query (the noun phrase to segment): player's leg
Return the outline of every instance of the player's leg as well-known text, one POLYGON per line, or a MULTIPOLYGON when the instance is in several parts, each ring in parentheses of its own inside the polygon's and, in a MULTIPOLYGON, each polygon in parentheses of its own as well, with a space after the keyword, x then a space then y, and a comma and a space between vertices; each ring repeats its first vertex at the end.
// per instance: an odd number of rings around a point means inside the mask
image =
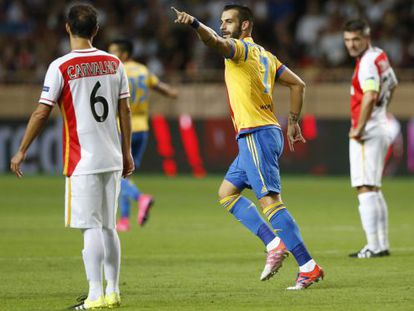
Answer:
MULTIPOLYGON (((130 178, 123 178, 121 181, 121 191, 119 200, 120 210, 120 218, 117 224, 117 231, 128 231, 130 226, 129 225, 129 221, 131 205, 131 201, 139 202, 138 201, 141 195, 141 194, 138 188, 132 181, 130 178)), ((142 137, 141 132, 134 132, 132 135, 131 149, 135 164, 136 169, 139 167, 143 152, 142 143, 142 137)))
POLYGON ((261 240, 268 251, 276 247, 278 243, 278 239, 276 239, 275 235, 258 211, 254 203, 245 197, 241 195, 241 191, 248 186, 246 183, 246 174, 238 167, 239 157, 237 157, 231 165, 221 185, 218 193, 221 205, 225 208, 241 223, 261 240))
POLYGON ((388 137, 385 135, 379 139, 379 148, 382 153, 382 157, 378 155, 377 162, 378 169, 376 177, 376 183, 379 185, 376 190, 377 194, 378 206, 379 211, 378 212, 377 228, 379 244, 380 256, 389 256, 390 254, 389 250, 390 248, 388 233, 388 206, 385 199, 381 189, 382 172, 385 165, 387 153, 391 143, 392 138, 388 137))
POLYGON ((390 254, 390 246, 388 234, 388 206, 381 190, 380 188, 377 193, 378 193, 378 197, 379 209, 380 210, 378 220, 378 235, 380 250, 380 255, 383 256, 389 256, 390 254))
POLYGON ((378 195, 375 186, 366 185, 362 185, 357 187, 358 198, 359 204, 359 212, 362 226, 365 233, 366 237, 367 244, 359 251, 354 253, 349 254, 350 257, 359 258, 364 258, 375 257, 379 251, 378 225, 379 213, 380 213, 379 208, 378 195))
POLYGON ((119 238, 115 228, 115 224, 117 205, 120 189, 121 171, 103 173, 105 184, 102 207, 103 211, 102 228, 105 253, 103 266, 106 283, 105 298, 107 305, 112 307, 120 305, 119 277, 120 273, 121 251, 119 238))
MULTIPOLYGON (((138 208, 137 223, 142 226, 145 224, 149 217, 149 213, 152 206, 154 202, 154 199, 152 195, 143 193, 138 193, 138 208)), ((135 133, 135 146, 133 146, 135 151, 133 155, 135 164, 135 168, 137 169, 141 166, 143 156, 147 146, 149 134, 147 130, 143 132, 139 132, 135 133)))
POLYGON ((385 139, 379 136, 360 142, 354 140, 350 140, 350 157, 351 179, 352 186, 357 189, 359 205, 359 210, 362 226, 366 236, 367 244, 360 251, 350 254, 350 257, 363 258, 377 257, 381 255, 380 251, 379 230, 382 217, 382 212, 378 190, 381 185, 381 178, 383 170, 384 159, 385 155, 384 150, 386 143, 385 139))
POLYGON ((102 200, 103 186, 100 174, 74 176, 66 178, 66 204, 65 202, 66 226, 74 228, 78 228, 82 230, 84 241, 84 247, 82 252, 82 256, 89 285, 89 289, 87 298, 73 308, 84 308, 101 307, 105 305, 102 280, 102 267, 104 259, 104 247, 103 236, 101 228, 102 224, 102 213, 101 208, 102 200))
MULTIPOLYGON (((255 168, 253 155, 249 150, 249 135, 244 135, 238 138, 239 154, 238 156, 231 166, 227 174, 225 179, 231 182, 238 189, 242 189, 245 187, 253 187, 257 188, 257 184, 253 178, 254 185, 251 184, 248 175, 254 171, 256 176, 259 176, 259 171, 255 168)), ((266 243, 267 255, 265 266, 260 278, 262 281, 267 280, 275 274, 281 266, 284 259, 286 258, 287 254, 285 246, 281 240, 271 230, 266 222, 255 208, 255 212, 260 218, 260 223, 262 228, 266 229, 266 234, 272 239, 270 243, 266 243)), ((247 206, 254 206, 252 202, 244 198, 243 199, 247 206)))
POLYGON ((323 272, 316 264, 309 253, 304 243, 298 227, 292 216, 289 213, 280 196, 281 188, 278 159, 282 153, 283 149, 283 135, 280 129, 265 129, 246 135, 246 142, 248 151, 244 153, 244 163, 247 168, 247 176, 258 199, 265 215, 274 229, 282 240, 287 249, 292 253, 299 265, 300 274, 309 274, 306 283, 300 282, 295 285, 295 289, 300 289, 305 288, 323 276, 323 272))

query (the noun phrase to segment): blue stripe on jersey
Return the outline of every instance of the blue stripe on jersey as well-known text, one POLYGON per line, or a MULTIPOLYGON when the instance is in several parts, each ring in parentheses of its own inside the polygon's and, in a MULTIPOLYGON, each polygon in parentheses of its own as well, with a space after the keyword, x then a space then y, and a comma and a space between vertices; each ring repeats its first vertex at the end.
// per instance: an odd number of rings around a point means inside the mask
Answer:
POLYGON ((230 46, 231 48, 230 55, 226 56, 223 56, 227 59, 232 59, 234 57, 235 53, 235 48, 234 41, 232 40, 230 40, 230 46))
POLYGON ((243 40, 241 40, 243 43, 245 47, 245 55, 244 60, 245 62, 248 56, 248 43, 247 43, 243 40))
POLYGON ((282 73, 286 70, 286 67, 287 66, 283 65, 280 67, 279 68, 276 73, 276 79, 278 79, 282 73))

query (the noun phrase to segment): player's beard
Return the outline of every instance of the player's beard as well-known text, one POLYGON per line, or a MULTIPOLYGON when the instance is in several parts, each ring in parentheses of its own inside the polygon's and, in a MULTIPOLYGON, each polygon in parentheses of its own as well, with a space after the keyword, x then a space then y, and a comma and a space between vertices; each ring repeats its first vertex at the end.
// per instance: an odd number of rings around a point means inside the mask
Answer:
POLYGON ((235 31, 230 34, 230 37, 234 39, 240 39, 241 37, 242 31, 241 24, 235 31))

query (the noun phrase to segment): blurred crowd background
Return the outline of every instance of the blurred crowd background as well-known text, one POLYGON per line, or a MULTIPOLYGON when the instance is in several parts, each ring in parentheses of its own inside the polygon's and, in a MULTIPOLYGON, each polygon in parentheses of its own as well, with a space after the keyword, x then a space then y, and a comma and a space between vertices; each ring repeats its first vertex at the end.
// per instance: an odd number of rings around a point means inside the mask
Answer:
MULTIPOLYGON (((394 67, 414 69, 414 1, 408 0, 267 0, 242 1, 253 9, 255 16, 255 24, 253 36, 255 41, 276 54, 280 60, 296 70, 315 70, 319 72, 333 68, 352 67, 352 60, 347 55, 342 39, 342 26, 347 19, 358 17, 364 17, 370 22, 374 44, 382 48, 387 52, 394 67)), ((203 76, 203 79, 218 79, 215 69, 223 68, 223 59, 205 48, 197 39, 190 29, 174 25, 174 13, 169 9, 172 5, 181 10, 186 10, 214 29, 219 32, 221 10, 228 1, 208 0, 176 1, 154 0, 98 0, 89 2, 98 9, 101 29, 94 43, 97 48, 105 49, 111 40, 120 37, 131 39, 135 43, 134 58, 147 64, 152 71, 165 79, 179 75, 183 81, 203 76)), ((0 0, 0 83, 38 83, 42 81, 48 65, 53 59, 66 53, 70 50, 64 24, 66 11, 74 1, 32 0, 0 0)), ((348 80, 349 76, 339 75, 338 79, 348 80)), ((320 80, 329 75, 319 74, 320 80)))

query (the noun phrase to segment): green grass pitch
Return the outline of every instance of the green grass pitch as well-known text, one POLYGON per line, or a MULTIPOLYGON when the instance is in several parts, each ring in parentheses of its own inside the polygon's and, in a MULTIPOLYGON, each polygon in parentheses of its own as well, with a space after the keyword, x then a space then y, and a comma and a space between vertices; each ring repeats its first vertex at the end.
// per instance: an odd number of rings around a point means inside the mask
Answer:
MULTIPOLYGON (((121 287, 123 303, 122 310, 414 310, 414 181, 408 178, 385 179, 384 190, 390 209, 390 232, 392 257, 358 260, 348 258, 347 254, 363 246, 364 241, 358 213, 356 195, 350 187, 347 177, 326 178, 322 177, 285 176, 283 180, 283 198, 299 225, 308 248, 326 272, 325 280, 302 292, 289 292, 284 289, 293 284, 297 271, 295 260, 290 256, 278 274, 268 282, 260 282, 259 277, 265 261, 264 249, 260 242, 217 204, 216 195, 222 176, 212 176, 200 180, 184 177, 169 179, 162 176, 145 176, 135 178, 142 190, 156 195, 156 202, 148 224, 141 229, 135 223, 136 209, 133 210, 132 231, 120 234, 122 248, 121 287)), ((87 288, 81 256, 82 237, 79 231, 64 228, 63 210, 64 179, 60 177, 25 177, 20 181, 10 175, 2 175, 0 182, 0 310, 62 310, 72 304, 78 295, 86 292, 87 288)))

